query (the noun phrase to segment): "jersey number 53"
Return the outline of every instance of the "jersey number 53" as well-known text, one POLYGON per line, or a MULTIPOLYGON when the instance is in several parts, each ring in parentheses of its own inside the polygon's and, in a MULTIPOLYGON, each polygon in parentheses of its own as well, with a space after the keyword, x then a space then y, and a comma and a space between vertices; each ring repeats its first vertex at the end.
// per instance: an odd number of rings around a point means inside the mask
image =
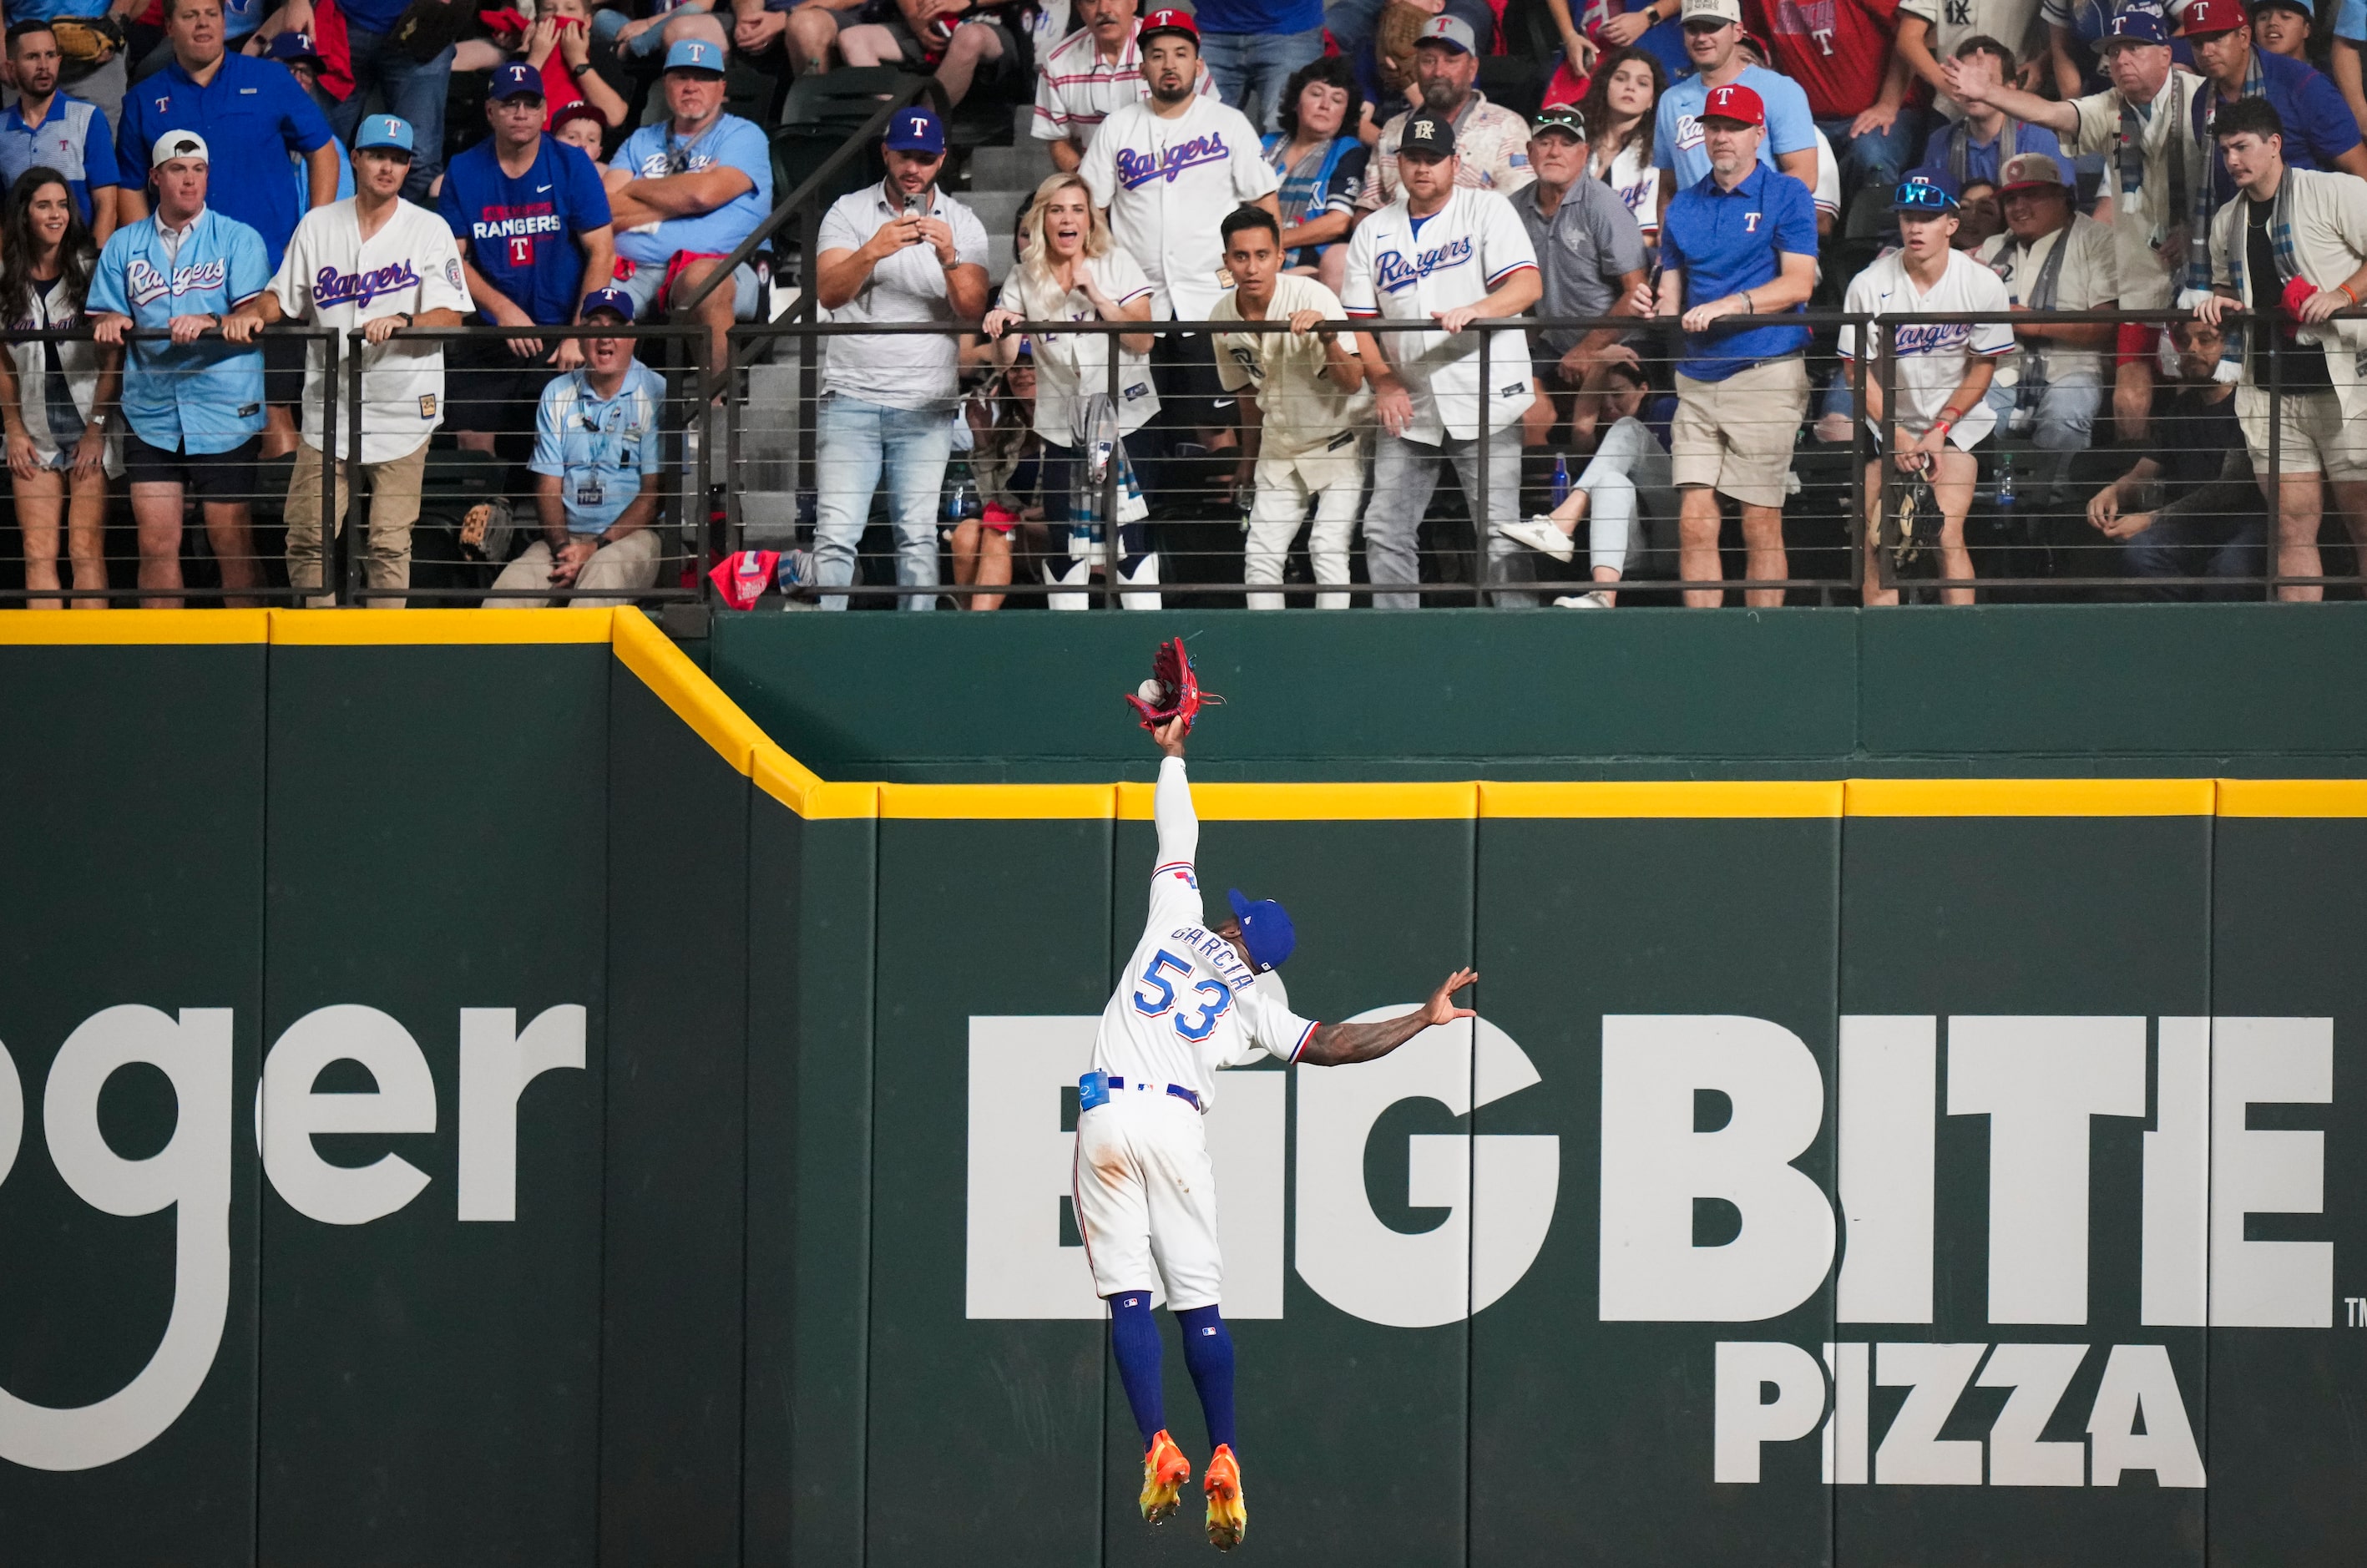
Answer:
POLYGON ((1195 1043, 1206 1040, 1233 1000, 1229 986, 1214 978, 1200 980, 1192 988, 1192 994, 1210 998, 1200 1006, 1196 1016, 1188 1019, 1178 1007, 1174 986, 1161 972, 1171 969, 1179 979, 1190 975, 1191 966, 1184 960, 1161 949, 1144 971, 1132 1000, 1137 1012, 1152 1019, 1174 1011, 1172 1026, 1179 1037, 1195 1043), (1155 988, 1156 995, 1149 994, 1145 988, 1155 988))

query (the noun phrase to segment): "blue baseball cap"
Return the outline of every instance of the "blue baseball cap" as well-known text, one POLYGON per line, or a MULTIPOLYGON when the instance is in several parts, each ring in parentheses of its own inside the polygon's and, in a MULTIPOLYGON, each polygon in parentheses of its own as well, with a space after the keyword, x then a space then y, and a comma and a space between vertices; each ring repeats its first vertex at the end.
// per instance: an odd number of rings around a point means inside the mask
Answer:
POLYGON ((363 121, 355 137, 352 146, 354 153, 376 149, 398 150, 408 156, 415 152, 413 126, 399 117, 380 114, 368 117, 363 121))
POLYGON ((2108 52, 2116 46, 2140 44, 2167 45, 2169 40, 2161 15, 2155 11, 2133 6, 2114 14, 2107 30, 2096 42, 2098 52, 2108 52))
POLYGON ((721 74, 725 68, 721 49, 711 40, 700 39, 682 39, 669 47, 664 62, 664 70, 695 70, 721 74))
POLYGON ((882 143, 883 149, 923 153, 933 155, 942 154, 946 149, 944 126, 935 112, 925 104, 914 104, 896 112, 882 143))
POLYGON ((628 325, 636 319, 636 308, 634 299, 628 291, 615 287, 606 287, 594 291, 583 300, 579 319, 588 323, 593 315, 601 312, 612 312, 628 325))
POLYGON ((1249 901, 1239 890, 1228 890, 1228 901, 1240 927, 1242 942, 1259 973, 1272 971, 1285 961, 1295 949, 1295 930, 1285 909, 1275 900, 1249 901))
POLYGON ((522 97, 545 97, 545 83, 541 73, 524 62, 511 62, 499 66, 492 74, 488 94, 489 100, 497 102, 522 97))
POLYGON ((322 62, 310 33, 291 30, 280 33, 270 41, 269 57, 274 60, 288 62, 308 61, 318 66, 322 62))
POLYGON ((1934 214, 1954 211, 1959 208, 1958 194, 1942 170, 1934 167, 1911 171, 1895 189, 1891 209, 1895 212, 1917 212, 1934 214))

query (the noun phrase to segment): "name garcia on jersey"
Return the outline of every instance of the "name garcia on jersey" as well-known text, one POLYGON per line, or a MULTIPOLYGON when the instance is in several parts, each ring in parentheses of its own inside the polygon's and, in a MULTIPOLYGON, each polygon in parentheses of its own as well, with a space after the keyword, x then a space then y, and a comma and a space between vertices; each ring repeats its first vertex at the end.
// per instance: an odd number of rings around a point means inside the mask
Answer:
POLYGON ((144 258, 135 257, 127 262, 124 278, 126 290, 132 305, 144 305, 165 296, 221 290, 226 287, 227 261, 217 259, 175 267, 169 278, 144 258))
POLYGON ((1375 257, 1374 280, 1376 288, 1384 292, 1397 292, 1412 286, 1433 273, 1466 264, 1474 257, 1473 241, 1467 236, 1459 236, 1441 245, 1418 252, 1410 263, 1396 250, 1381 252, 1375 257))
POLYGON ((1232 154, 1220 131, 1211 131, 1186 142, 1174 144, 1155 154, 1120 149, 1114 155, 1114 169, 1121 187, 1130 190, 1163 178, 1171 183, 1185 169, 1202 165, 1227 162, 1232 154))

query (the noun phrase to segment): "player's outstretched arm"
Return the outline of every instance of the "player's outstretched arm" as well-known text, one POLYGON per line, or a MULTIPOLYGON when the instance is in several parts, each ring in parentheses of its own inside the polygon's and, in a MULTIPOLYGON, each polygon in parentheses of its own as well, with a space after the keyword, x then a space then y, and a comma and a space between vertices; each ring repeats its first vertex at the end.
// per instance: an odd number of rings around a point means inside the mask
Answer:
POLYGON ((1180 759, 1185 756, 1185 737, 1188 733, 1189 721, 1181 715, 1152 731, 1154 740, 1165 756, 1180 759))
POLYGON ((1448 977, 1432 994, 1423 1006, 1397 1018, 1363 1023, 1319 1024, 1298 1060, 1304 1063, 1327 1066, 1369 1061, 1387 1054, 1428 1028, 1475 1016, 1471 1009, 1457 1006, 1451 1001, 1455 993, 1477 982, 1477 971, 1465 967, 1448 977))

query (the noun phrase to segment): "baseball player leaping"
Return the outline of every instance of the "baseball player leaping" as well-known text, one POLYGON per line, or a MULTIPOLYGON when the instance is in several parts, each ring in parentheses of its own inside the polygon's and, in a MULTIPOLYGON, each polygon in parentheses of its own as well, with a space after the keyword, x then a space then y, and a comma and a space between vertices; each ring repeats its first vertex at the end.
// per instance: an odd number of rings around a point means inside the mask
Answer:
POLYGON ((1164 1426, 1161 1388, 1161 1339, 1150 1303, 1160 1284, 1184 1335, 1184 1358, 1203 1407, 1213 1453, 1206 1471, 1206 1531, 1212 1545, 1229 1551, 1246 1533, 1246 1510, 1234 1437, 1233 1346, 1218 1309, 1221 1267, 1214 1179, 1201 1119, 1212 1103, 1215 1069, 1249 1063, 1260 1051, 1287 1062, 1331 1066, 1382 1057, 1427 1028, 1474 1016, 1451 998, 1478 977, 1467 968, 1450 974, 1421 1008, 1388 1021, 1320 1025, 1295 1015, 1255 983, 1290 956, 1296 936, 1281 904, 1228 894, 1234 917, 1206 926, 1194 869, 1198 830, 1184 760, 1188 717, 1177 717, 1152 732, 1163 754, 1153 805, 1159 844, 1145 933, 1104 1015, 1082 1091, 1073 1175, 1075 1206, 1098 1293, 1110 1302, 1112 1350, 1146 1449, 1140 1510, 1155 1525, 1175 1512, 1191 1467, 1164 1426))

